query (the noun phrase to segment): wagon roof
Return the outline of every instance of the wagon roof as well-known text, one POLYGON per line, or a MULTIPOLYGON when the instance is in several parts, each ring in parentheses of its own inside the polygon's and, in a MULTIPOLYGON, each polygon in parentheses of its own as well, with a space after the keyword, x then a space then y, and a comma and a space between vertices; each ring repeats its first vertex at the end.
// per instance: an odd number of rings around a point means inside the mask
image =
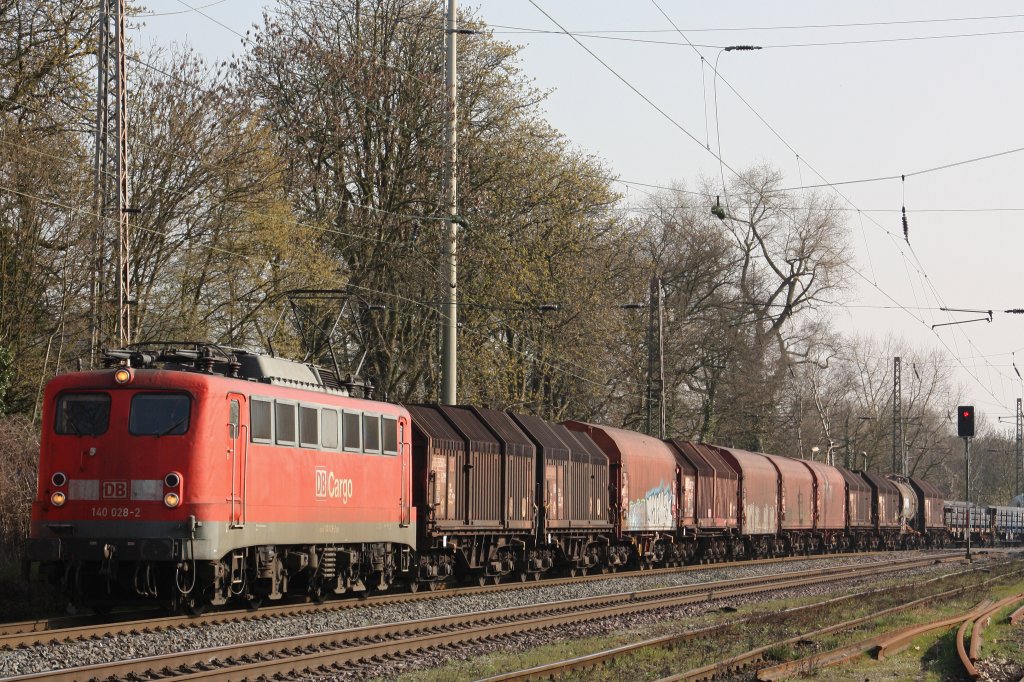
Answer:
POLYGON ((437 408, 453 423, 461 434, 470 441, 472 447, 489 450, 497 450, 500 446, 498 441, 482 422, 476 414, 468 408, 444 405, 437 408))
POLYGON ((527 434, 545 451, 545 455, 567 458, 570 453, 570 447, 564 443, 552 427, 553 425, 538 416, 510 413, 527 434))
POLYGON ((465 441, 462 437, 446 420, 438 410, 436 405, 408 405, 407 408, 411 413, 414 426, 418 428, 429 438, 435 441, 443 441, 449 445, 460 449, 465 447, 465 441))

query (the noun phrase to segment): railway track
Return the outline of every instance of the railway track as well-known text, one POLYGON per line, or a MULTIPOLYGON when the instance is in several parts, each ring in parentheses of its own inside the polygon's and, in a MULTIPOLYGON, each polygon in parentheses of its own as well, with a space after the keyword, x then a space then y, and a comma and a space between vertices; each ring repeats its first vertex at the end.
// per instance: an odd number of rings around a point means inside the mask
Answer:
MULTIPOLYGON (((653 589, 503 609, 290 637, 45 672, 9 679, 18 680, 154 679, 171 677, 182 680, 218 678, 242 679, 276 675, 309 674, 387 656, 404 655, 450 645, 463 644, 643 611, 654 611, 712 599, 732 597, 883 574, 935 564, 936 557, 917 557, 870 565, 847 566, 676 587, 653 589)), ((959 561, 958 556, 938 560, 959 561)))
MULTIPOLYGON (((386 594, 361 598, 346 598, 320 603, 287 603, 254 610, 237 609, 213 612, 199 616, 161 615, 139 618, 137 613, 127 614, 128 618, 113 620, 109 617, 72 616, 4 624, 0 624, 0 650, 57 642, 89 639, 119 634, 162 631, 183 628, 258 620, 312 613, 328 612, 441 599, 455 595, 485 594, 494 592, 599 581, 638 575, 676 574, 740 566, 772 565, 812 560, 823 560, 845 556, 867 557, 885 554, 880 552, 844 555, 823 555, 754 560, 715 564, 704 564, 646 570, 641 573, 611 573, 572 577, 553 578, 538 582, 513 582, 482 586, 468 586, 429 592, 386 594)), ((949 552, 928 552, 926 557, 947 556, 949 552)))
MULTIPOLYGON (((757 621, 756 615, 720 624, 625 645, 563 661, 491 677, 483 682, 508 682, 524 680, 557 678, 570 672, 589 669, 657 648, 671 648, 693 641, 725 637, 728 632, 757 621)), ((761 661, 766 653, 773 648, 854 628, 877 617, 910 609, 934 599, 961 593, 963 589, 956 589, 919 599, 867 616, 831 626, 811 633, 806 633, 747 652, 664 680, 695 680, 710 679, 727 669, 739 669, 761 661)), ((905 585, 870 590, 828 599, 812 604, 790 608, 776 614, 780 619, 794 617, 823 608, 904 590, 905 585)), ((935 583, 953 576, 971 572, 972 568, 940 576, 924 581, 920 585, 935 583)))

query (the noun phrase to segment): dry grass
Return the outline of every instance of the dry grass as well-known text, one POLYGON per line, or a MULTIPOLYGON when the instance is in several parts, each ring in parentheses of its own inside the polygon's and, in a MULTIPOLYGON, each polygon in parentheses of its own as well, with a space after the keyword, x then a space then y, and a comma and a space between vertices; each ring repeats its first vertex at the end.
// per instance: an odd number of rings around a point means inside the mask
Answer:
POLYGON ((35 494, 39 448, 38 430, 27 417, 14 415, 0 416, 0 565, 20 562, 23 555, 24 541, 28 534, 31 506, 35 494))
MULTIPOLYGON (((712 622, 735 620, 737 616, 770 612, 776 614, 748 624, 728 637, 715 642, 693 641, 673 649, 651 649, 615 662, 611 665, 569 675, 567 680, 614 680, 627 678, 637 682, 700 666, 834 622, 868 614, 907 600, 908 591, 896 595, 886 594, 779 618, 778 614, 785 608, 817 601, 806 597, 743 606, 734 614, 713 613, 702 619, 712 622)), ((524 651, 501 650, 465 661, 452 661, 440 668, 403 673, 402 678, 424 682, 458 679, 475 679, 502 672, 536 666, 694 627, 693 619, 679 620, 666 619, 654 625, 608 635, 570 640, 552 641, 543 646, 524 651)), ((953 641, 955 629, 950 633, 942 633, 916 640, 906 652, 882 662, 863 657, 844 667, 805 671, 806 679, 831 680, 959 680, 959 663, 953 641)), ((857 630, 772 650, 771 658, 778 661, 804 657, 819 650, 836 648, 871 635, 956 614, 973 607, 982 596, 1003 596, 1024 587, 1024 581, 1015 579, 994 587, 984 587, 967 596, 883 618, 857 630)), ((937 593, 956 584, 975 584, 991 575, 977 575, 953 578, 928 586, 928 593, 937 593)), ((905 585, 911 591, 919 578, 895 578, 884 582, 890 585, 905 585)), ((1017 642, 1007 642, 1007 650, 1017 642)), ((1011 652, 999 650, 1004 656, 1011 652)))

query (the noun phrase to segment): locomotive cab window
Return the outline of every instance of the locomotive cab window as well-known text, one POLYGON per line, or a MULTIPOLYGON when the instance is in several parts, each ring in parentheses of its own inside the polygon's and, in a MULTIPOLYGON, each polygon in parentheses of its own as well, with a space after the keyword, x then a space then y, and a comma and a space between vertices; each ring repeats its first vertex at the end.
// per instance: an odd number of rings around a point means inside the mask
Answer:
POLYGON ((142 393, 132 396, 129 419, 129 432, 134 435, 150 435, 159 437, 169 435, 181 435, 187 432, 189 428, 190 406, 191 401, 187 395, 170 393, 142 393))
POLYGON ((253 398, 250 403, 251 438, 253 442, 262 443, 271 443, 273 434, 272 429, 272 404, 269 400, 265 400, 253 398))
POLYGON ((380 417, 377 415, 364 414, 362 419, 363 431, 363 439, 364 451, 368 453, 378 454, 381 450, 380 443, 380 417))
POLYGON ((382 417, 381 424, 383 453, 393 455, 398 453, 398 436, 397 419, 390 417, 382 417))
POLYGON ((100 435, 106 432, 109 424, 110 402, 110 396, 105 393, 73 393, 61 395, 58 399, 56 410, 55 433, 64 435, 93 436, 100 435))

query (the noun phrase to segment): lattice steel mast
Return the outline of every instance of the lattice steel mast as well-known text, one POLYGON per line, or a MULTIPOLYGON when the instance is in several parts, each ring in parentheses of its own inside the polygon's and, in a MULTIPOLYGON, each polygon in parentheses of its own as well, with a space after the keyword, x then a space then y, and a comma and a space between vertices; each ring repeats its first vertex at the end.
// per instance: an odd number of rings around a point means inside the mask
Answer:
POLYGON ((97 227, 94 235, 95 263, 91 291, 92 299, 91 360, 95 358, 99 345, 111 335, 111 330, 107 329, 105 285, 109 271, 107 267, 109 239, 114 230, 110 227, 116 223, 117 265, 115 273, 117 292, 116 334, 121 347, 131 343, 130 231, 128 201, 128 160, 125 43, 125 0, 99 0, 97 66, 96 129, 94 164, 95 189, 94 210, 97 217, 97 227))
POLYGON ((897 355, 893 360, 893 429, 892 470, 894 474, 907 474, 904 456, 904 444, 902 410, 901 369, 901 358, 897 355))

